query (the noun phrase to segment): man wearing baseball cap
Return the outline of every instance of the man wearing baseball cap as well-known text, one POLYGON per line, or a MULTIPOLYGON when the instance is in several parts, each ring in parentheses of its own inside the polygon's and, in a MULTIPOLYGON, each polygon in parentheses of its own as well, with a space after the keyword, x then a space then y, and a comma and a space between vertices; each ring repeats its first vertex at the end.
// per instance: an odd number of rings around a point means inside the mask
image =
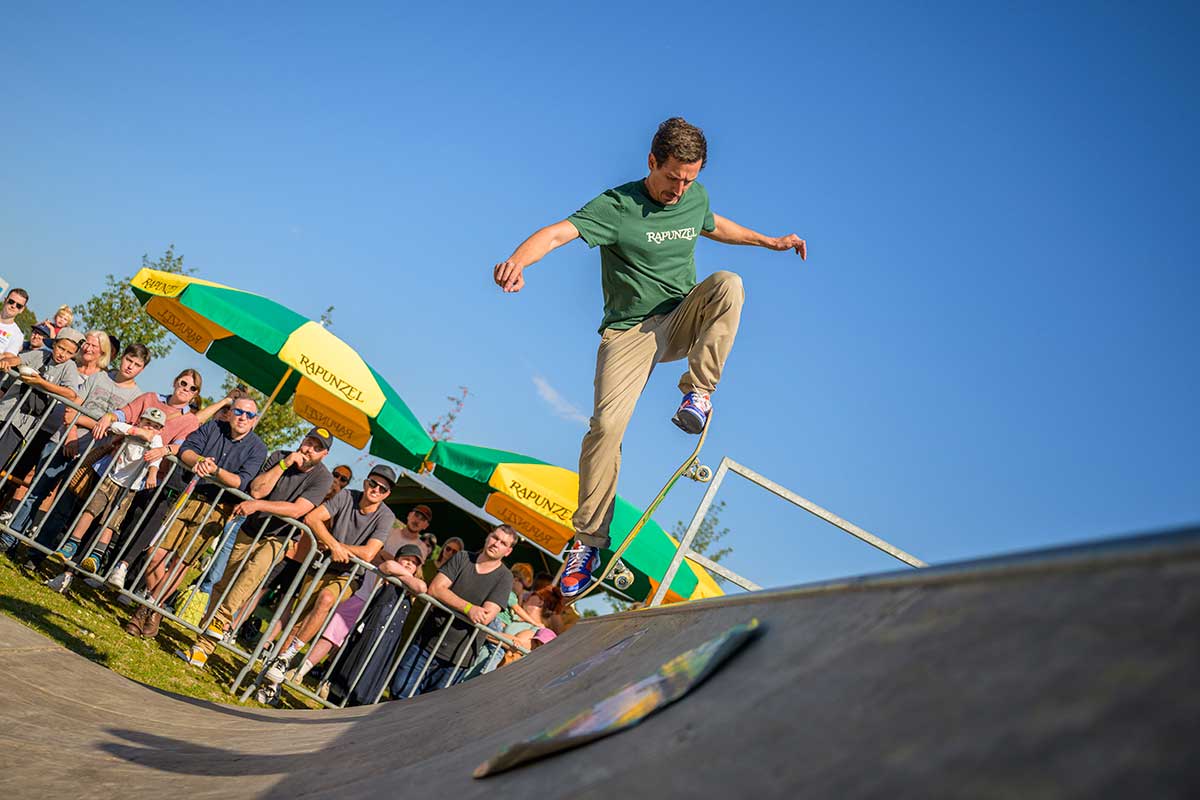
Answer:
MULTIPOLYGON (((233 518, 222 533, 222 539, 232 539, 236 530, 236 539, 231 549, 230 561, 235 567, 230 576, 221 578, 212 588, 210 594, 224 598, 204 632, 188 651, 177 651, 177 655, 195 666, 203 667, 237 613, 256 593, 282 555, 296 528, 278 517, 300 519, 311 512, 323 499, 333 482, 332 476, 322 463, 333 441, 328 430, 318 427, 310 430, 296 451, 277 451, 269 455, 260 474, 251 481, 249 493, 253 499, 240 502, 233 510, 233 518), (246 565, 239 571, 236 566, 244 561, 246 565), (233 575, 237 576, 225 592, 233 575)), ((214 562, 213 571, 225 568, 214 562)))

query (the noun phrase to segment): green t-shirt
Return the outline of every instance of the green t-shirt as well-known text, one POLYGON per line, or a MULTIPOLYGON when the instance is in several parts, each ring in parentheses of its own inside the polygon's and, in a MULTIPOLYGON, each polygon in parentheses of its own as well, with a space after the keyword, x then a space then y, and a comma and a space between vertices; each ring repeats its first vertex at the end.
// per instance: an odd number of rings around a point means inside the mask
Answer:
POLYGON ((701 232, 714 230, 715 224, 707 192, 699 182, 693 183, 678 203, 665 207, 647 195, 642 179, 605 191, 568 218, 590 248, 600 246, 605 315, 600 329, 627 330, 647 318, 672 311, 696 284, 695 243, 701 232))

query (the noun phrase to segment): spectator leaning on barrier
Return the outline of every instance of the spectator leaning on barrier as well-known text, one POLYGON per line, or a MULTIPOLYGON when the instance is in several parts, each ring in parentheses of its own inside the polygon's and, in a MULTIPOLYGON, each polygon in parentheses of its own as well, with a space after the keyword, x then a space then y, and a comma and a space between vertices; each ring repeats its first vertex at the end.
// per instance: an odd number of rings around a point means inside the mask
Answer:
POLYGON ((249 493, 254 499, 241 502, 233 510, 234 517, 246 517, 233 542, 228 567, 219 567, 229 574, 219 578, 213 588, 213 596, 224 597, 205 631, 187 651, 176 651, 176 654, 194 666, 203 667, 242 606, 253 597, 281 555, 295 529, 292 525, 275 517, 304 518, 322 501, 334 479, 321 462, 328 454, 333 439, 328 430, 318 427, 310 430, 296 451, 279 450, 268 456, 261 473, 250 482, 249 493))
POLYGON ((41 460, 50 459, 41 476, 30 490, 12 518, 11 528, 23 532, 40 503, 54 490, 72 463, 90 445, 95 420, 135 399, 141 392, 135 380, 149 362, 149 351, 144 345, 136 344, 128 347, 116 369, 84 377, 81 390, 83 412, 67 411, 65 432, 57 432, 43 450, 41 460), (51 456, 59 439, 65 435, 65 441, 55 454, 51 456))
MULTIPOLYGON (((178 457, 186 468, 200 478, 210 478, 217 483, 200 482, 156 547, 151 543, 151 554, 146 573, 146 586, 153 596, 164 600, 175 590, 189 568, 205 550, 209 540, 217 535, 229 520, 239 500, 234 495, 225 495, 214 505, 220 486, 246 490, 267 456, 266 446, 253 431, 258 415, 257 403, 246 395, 233 400, 231 423, 212 419, 185 439, 178 457), (205 529, 197 531, 203 521, 205 529)), ((156 635, 161 615, 141 606, 125 629, 129 632, 147 637, 156 635)), ((170 480, 183 482, 182 470, 177 469, 170 480)))
MULTIPOLYGON (((370 564, 382 549, 393 527, 395 515, 384 503, 396 482, 395 471, 384 465, 376 465, 364 481, 364 491, 348 490, 342 491, 307 515, 303 520, 312 531, 320 548, 327 552, 331 563, 312 591, 312 599, 293 630, 289 640, 269 666, 266 677, 272 684, 281 682, 293 658, 318 631, 330 613, 348 594, 353 566, 351 556, 370 564)), ((293 610, 299 612, 295 606, 307 591, 312 579, 311 575, 299 588, 293 610)))
MULTIPOLYGON (((114 423, 110 429, 121 437, 112 437, 103 446, 105 452, 90 469, 84 468, 76 473, 69 488, 79 505, 90 499, 70 537, 50 558, 61 563, 73 560, 84 537, 94 520, 104 520, 105 511, 119 498, 119 504, 107 524, 114 527, 119 525, 136 491, 144 485, 152 488, 156 485, 161 458, 145 462, 146 451, 162 448, 160 434, 166 421, 164 412, 155 408, 146 408, 136 424, 114 423), (108 475, 102 478, 110 463, 112 468, 108 475), (98 482, 100 487, 94 494, 98 482)), ((97 543, 79 565, 85 570, 98 573, 102 565, 108 543, 97 543)), ((71 514, 61 515, 57 508, 45 526, 56 539, 70 519, 71 514)))
MULTIPOLYGON (((25 289, 15 288, 8 292, 0 310, 0 354, 20 354, 25 337, 15 320, 17 316, 26 308, 29 296, 25 289)), ((57 338, 56 334, 52 335, 52 339, 57 338)))
POLYGON ((21 352, 25 352, 29 350, 46 349, 50 348, 50 343, 54 338, 49 329, 44 325, 40 323, 31 327, 28 340, 22 345, 21 352))
MULTIPOLYGON (((481 550, 473 553, 459 552, 445 563, 431 583, 428 592, 434 599, 478 625, 488 625, 506 604, 512 587, 512 574, 501 560, 510 554, 517 539, 516 530, 502 524, 490 532, 481 550)), ((449 680, 459 662, 468 667, 472 664, 482 643, 482 633, 472 638, 473 626, 456 617, 451 618, 434 608, 430 613, 402 658, 390 688, 393 700, 440 689, 449 680), (443 627, 449 622, 450 627, 438 648, 434 650, 443 627), (420 672, 429 664, 423 678, 420 672)))
POLYGON ((346 651, 336 668, 323 685, 351 706, 372 704, 385 687, 412 608, 412 596, 426 592, 428 587, 418 575, 426 553, 420 545, 405 544, 398 547, 393 557, 387 551, 393 537, 377 559, 380 572, 399 581, 406 591, 402 591, 393 584, 385 583, 371 602, 356 633, 346 639, 374 585, 375 577, 369 574, 358 592, 339 607, 321 640, 313 648, 292 677, 298 681, 335 646, 345 642, 346 651))
MULTIPOLYGON (((178 454, 186 438, 217 413, 229 406, 233 399, 226 397, 197 412, 193 412, 192 405, 200 390, 202 377, 195 369, 182 370, 175 378, 171 394, 148 392, 136 397, 126 405, 101 416, 92 427, 92 435, 99 441, 105 437, 114 421, 128 422, 139 419, 146 408, 153 407, 163 411, 168 421, 160 435, 164 447, 146 453, 152 459, 178 454)), ((125 531, 126 534, 136 533, 136 538, 126 551, 126 558, 118 563, 107 581, 117 589, 123 588, 129 561, 148 547, 185 483, 182 476, 186 470, 177 466, 164 466, 162 471, 172 470, 166 486, 157 495, 160 501, 143 517, 139 517, 156 494, 154 490, 142 490, 135 498, 126 519, 137 520, 134 524, 135 531, 125 531)), ((110 531, 106 530, 101 537, 109 537, 110 531)))
POLYGON ((12 496, 12 476, 24 476, 36 463, 46 442, 62 427, 66 407, 54 400, 60 398, 74 402, 79 400, 80 379, 76 365, 71 359, 77 350, 82 337, 75 329, 65 328, 55 342, 52 351, 30 351, 19 356, 7 353, 0 357, 0 367, 7 369, 17 368, 21 371, 20 382, 10 387, 0 402, 0 421, 9 420, 0 432, 0 466, 7 465, 9 480, 0 492, 0 507, 12 496), (30 443, 21 458, 9 465, 10 460, 26 441, 30 443), (49 413, 40 429, 35 430, 39 420, 49 408, 49 413), (31 386, 33 391, 23 397, 31 386))

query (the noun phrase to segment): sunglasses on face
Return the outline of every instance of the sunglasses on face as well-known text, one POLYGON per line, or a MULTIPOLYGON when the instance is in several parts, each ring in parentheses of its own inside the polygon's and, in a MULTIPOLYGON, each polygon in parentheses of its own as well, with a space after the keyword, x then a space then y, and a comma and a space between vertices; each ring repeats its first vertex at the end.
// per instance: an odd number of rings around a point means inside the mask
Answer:
POLYGON ((12 298, 6 298, 5 303, 19 310, 25 308, 25 303, 19 301, 12 298))
POLYGON ((375 491, 387 493, 391 490, 388 486, 378 481, 371 479, 366 479, 365 484, 367 489, 374 489, 375 491))
POLYGON ((198 391, 199 387, 195 385, 187 383, 183 381, 179 381, 176 385, 176 389, 177 388, 184 391, 198 391))
POLYGON ((344 484, 349 482, 352 476, 348 475, 334 472, 333 475, 334 479, 344 484))
POLYGON ((236 417, 240 417, 244 416, 250 419, 255 419, 259 413, 243 409, 234 408, 229 411, 236 417))

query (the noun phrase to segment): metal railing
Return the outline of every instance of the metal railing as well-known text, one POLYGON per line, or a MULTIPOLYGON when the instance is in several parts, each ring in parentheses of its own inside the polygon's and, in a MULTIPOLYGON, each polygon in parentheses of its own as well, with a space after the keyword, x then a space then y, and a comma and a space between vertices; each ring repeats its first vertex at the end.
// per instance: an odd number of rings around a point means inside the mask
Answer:
POLYGON ((762 588, 751 581, 693 550, 691 546, 726 475, 730 472, 737 474, 868 544, 913 567, 927 567, 923 561, 769 479, 727 457, 723 458, 707 488, 649 605, 653 607, 662 604, 668 590, 685 559, 690 562, 748 591, 756 591, 762 588))
MULTIPOLYGON (((107 566, 93 572, 82 566, 97 540, 109 527, 131 490, 123 486, 107 503, 103 518, 94 518, 75 553, 63 559, 63 576, 78 574, 106 584, 120 564, 133 562, 139 554, 129 552, 138 541, 145 541, 147 524, 157 526, 141 568, 117 590, 120 595, 203 637, 265 539, 270 539, 275 552, 268 567, 252 587, 243 608, 232 609, 233 629, 215 644, 245 662, 229 688, 233 694, 255 673, 239 698, 244 701, 262 685, 273 659, 271 641, 286 644, 306 616, 323 577, 343 570, 320 551, 316 537, 302 521, 265 512, 253 531, 244 532, 245 517, 232 517, 211 542, 205 532, 210 521, 230 515, 231 506, 252 496, 204 477, 180 490, 168 486, 177 471, 189 469, 174 456, 165 456, 168 466, 153 489, 141 489, 142 510, 136 521, 123 520, 120 542, 107 566), (190 586, 175 593, 175 605, 168 605, 173 588, 192 567, 189 558, 171 556, 171 566, 148 593, 139 591, 163 539, 197 491, 215 487, 196 522, 195 509, 186 540, 174 543, 173 553, 189 554, 195 549, 214 554, 196 573, 190 586), (286 557, 291 544, 306 539, 308 548, 288 586, 279 594, 269 621, 251 649, 243 649, 234 633, 249 617, 286 557), (222 588, 196 623, 181 617, 207 580, 222 588), (243 543, 243 557, 231 565, 220 557, 236 540, 243 543), (168 514, 159 521, 165 503, 173 503, 168 514), (215 569, 231 574, 213 575, 215 569)), ((426 594, 416 595, 395 578, 381 574, 376 566, 352 557, 346 585, 352 588, 369 573, 375 578, 366 600, 325 673, 332 675, 349 648, 352 635, 357 633, 356 647, 368 647, 367 657, 346 686, 340 703, 334 703, 295 680, 284 680, 290 688, 327 707, 345 707, 404 604, 398 601, 377 631, 363 631, 364 621, 385 586, 399 592, 411 607, 422 603, 420 614, 392 658, 385 680, 370 702, 378 702, 394 678, 405 652, 420 634, 424 641, 437 636, 431 652, 435 654, 455 624, 472 629, 444 685, 453 685, 465 672, 464 661, 481 635, 489 645, 524 654, 530 652, 496 631, 475 623, 426 594), (445 618, 436 632, 421 629, 431 608, 444 612, 445 618)), ((20 519, 23 505, 35 503, 40 482, 60 480, 41 523, 33 527, 33 512, 20 531, 0 522, 0 533, 45 557, 60 551, 116 466, 120 443, 102 472, 86 479, 94 483, 83 498, 73 487, 84 486, 87 471, 94 472, 92 456, 102 444, 93 438, 74 459, 58 458, 66 441, 65 431, 43 447, 28 493, 17 507, 12 520, 20 519), (46 478, 52 466, 66 460, 66 466, 57 477, 46 478), (62 512, 60 503, 76 503, 74 511, 62 512)), ((32 392, 44 394, 50 401, 31 426, 22 427, 22 443, 9 460, 9 465, 18 463, 32 447, 40 445, 38 433, 58 407, 85 413, 81 406, 28 386, 0 423, 0 435, 9 428, 32 392)), ((308 646, 321 640, 345 598, 339 597, 330 606, 308 646)), ((146 463, 125 483, 136 486, 147 468, 146 463)), ((418 686, 433 662, 429 657, 417 678, 418 686)))

